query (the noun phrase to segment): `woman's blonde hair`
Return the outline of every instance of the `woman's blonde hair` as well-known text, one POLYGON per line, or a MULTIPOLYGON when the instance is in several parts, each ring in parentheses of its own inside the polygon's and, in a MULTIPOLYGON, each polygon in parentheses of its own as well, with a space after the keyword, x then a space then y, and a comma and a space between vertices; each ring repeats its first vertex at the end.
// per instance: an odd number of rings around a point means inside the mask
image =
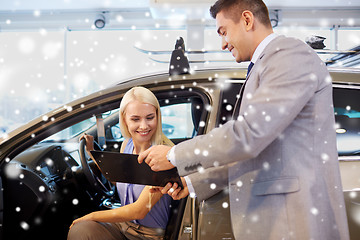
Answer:
POLYGON ((162 133, 162 122, 160 106, 158 101, 155 95, 149 90, 143 87, 139 86, 138 87, 134 87, 127 91, 123 97, 120 104, 119 117, 119 123, 121 132, 123 136, 127 139, 131 138, 128 128, 125 121, 125 111, 128 104, 133 101, 139 101, 143 103, 149 104, 155 107, 156 111, 157 119, 157 128, 154 134, 151 139, 151 145, 168 145, 172 146, 174 144, 162 133))

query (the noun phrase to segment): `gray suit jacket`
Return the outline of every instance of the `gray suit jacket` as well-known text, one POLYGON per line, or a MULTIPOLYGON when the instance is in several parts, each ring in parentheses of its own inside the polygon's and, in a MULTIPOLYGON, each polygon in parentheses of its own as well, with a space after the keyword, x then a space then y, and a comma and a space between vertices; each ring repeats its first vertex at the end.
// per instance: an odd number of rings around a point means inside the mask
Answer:
POLYGON ((337 155, 331 79, 325 65, 312 49, 299 40, 279 36, 269 43, 254 66, 248 77, 237 121, 229 121, 221 127, 214 129, 207 134, 179 144, 175 148, 176 163, 180 175, 189 175, 199 200, 206 199, 228 183, 233 232, 236 239, 348 239, 349 235, 337 155), (217 187, 214 191, 210 187, 210 183, 215 183, 217 187), (199 168, 208 170, 198 172, 199 168))

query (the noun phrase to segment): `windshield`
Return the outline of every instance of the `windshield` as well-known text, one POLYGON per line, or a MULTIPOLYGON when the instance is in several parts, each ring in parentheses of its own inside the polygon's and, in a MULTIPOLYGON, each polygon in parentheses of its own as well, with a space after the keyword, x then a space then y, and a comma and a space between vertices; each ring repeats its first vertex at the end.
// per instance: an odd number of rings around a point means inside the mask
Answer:
MULTIPOLYGON (((96 117, 94 116, 90 118, 89 118, 71 126, 47 138, 42 141, 58 141, 70 139, 77 136, 82 133, 88 130, 94 126, 96 125, 96 117)), ((118 109, 101 114, 104 119, 111 115, 117 114, 118 113, 118 109)))
POLYGON ((73 138, 74 137, 89 129, 95 125, 96 125, 96 118, 94 117, 85 120, 76 124, 57 133, 43 140, 46 141, 59 141, 73 138))

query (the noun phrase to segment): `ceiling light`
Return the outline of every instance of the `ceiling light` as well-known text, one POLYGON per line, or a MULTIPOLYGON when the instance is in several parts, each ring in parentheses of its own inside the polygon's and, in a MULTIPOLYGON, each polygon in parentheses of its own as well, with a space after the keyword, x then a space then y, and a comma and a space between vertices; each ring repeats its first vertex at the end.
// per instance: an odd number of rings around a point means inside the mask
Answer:
POLYGON ((338 128, 337 130, 336 128, 336 133, 343 134, 347 132, 346 129, 338 128))

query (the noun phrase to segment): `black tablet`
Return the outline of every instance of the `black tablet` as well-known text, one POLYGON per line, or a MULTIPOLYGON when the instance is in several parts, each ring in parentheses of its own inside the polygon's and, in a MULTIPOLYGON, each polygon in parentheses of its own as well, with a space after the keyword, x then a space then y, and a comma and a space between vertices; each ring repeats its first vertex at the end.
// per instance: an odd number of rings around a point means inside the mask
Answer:
POLYGON ((114 182, 120 182, 138 184, 154 186, 159 186, 163 187, 169 182, 174 183, 176 182, 179 186, 183 188, 180 177, 178 173, 176 168, 164 171, 155 172, 143 161, 140 165, 137 160, 138 156, 139 155, 114 152, 98 151, 90 151, 99 166, 103 174, 109 181, 114 182))

